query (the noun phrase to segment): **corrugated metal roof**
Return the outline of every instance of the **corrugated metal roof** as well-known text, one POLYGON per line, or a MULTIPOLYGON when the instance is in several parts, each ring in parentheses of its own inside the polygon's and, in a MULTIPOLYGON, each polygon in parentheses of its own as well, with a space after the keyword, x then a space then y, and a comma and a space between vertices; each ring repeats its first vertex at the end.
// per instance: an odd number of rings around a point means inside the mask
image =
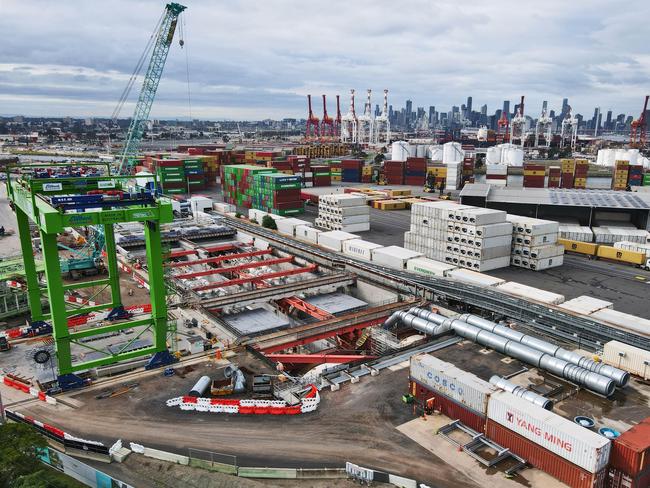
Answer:
POLYGON ((222 319, 242 335, 257 335, 264 332, 281 329, 290 326, 289 321, 282 315, 271 312, 263 308, 258 308, 226 316, 222 319))
POLYGON ((341 293, 331 293, 311 297, 304 299, 304 301, 321 309, 331 314, 335 314, 347 311, 356 310, 367 306, 367 303, 351 296, 341 293))
POLYGON ((549 205, 593 207, 650 210, 650 194, 643 193, 606 190, 579 190, 571 189, 494 187, 487 184, 467 184, 460 193, 460 197, 484 197, 489 202, 514 203, 549 205))

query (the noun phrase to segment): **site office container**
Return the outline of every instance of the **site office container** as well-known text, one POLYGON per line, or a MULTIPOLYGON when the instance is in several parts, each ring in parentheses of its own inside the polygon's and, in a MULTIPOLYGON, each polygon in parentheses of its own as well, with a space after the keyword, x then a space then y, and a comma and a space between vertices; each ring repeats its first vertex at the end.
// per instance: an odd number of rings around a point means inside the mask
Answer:
POLYGON ((411 379, 411 393, 422 405, 426 405, 428 400, 432 400, 433 404, 432 406, 434 410, 439 412, 453 420, 458 420, 474 430, 483 433, 485 430, 486 419, 485 415, 480 415, 456 402, 437 391, 432 390, 415 380, 411 379))
POLYGON ((647 418, 612 441, 612 450, 610 458, 610 467, 621 471, 631 477, 635 477, 639 474, 650 470, 650 418, 647 418))
POLYGON ((529 464, 545 472, 573 488, 606 488, 607 468, 602 468, 597 473, 592 473, 570 462, 566 459, 548 450, 499 424, 488 418, 485 431, 487 437, 502 446, 509 448, 512 452, 526 460, 529 464))
MULTIPOLYGON (((581 426, 553 412, 546 410, 508 392, 499 391, 491 395, 488 406, 487 415, 489 422, 499 424, 509 432, 513 432, 526 439, 544 451, 548 451, 559 459, 563 459, 589 473, 598 473, 608 466, 611 448, 611 441, 603 436, 581 426)), ((550 457, 542 452, 541 456, 550 457)), ((522 455, 528 459, 531 455, 522 455)), ((510 447, 507 443, 503 445, 510 447)))

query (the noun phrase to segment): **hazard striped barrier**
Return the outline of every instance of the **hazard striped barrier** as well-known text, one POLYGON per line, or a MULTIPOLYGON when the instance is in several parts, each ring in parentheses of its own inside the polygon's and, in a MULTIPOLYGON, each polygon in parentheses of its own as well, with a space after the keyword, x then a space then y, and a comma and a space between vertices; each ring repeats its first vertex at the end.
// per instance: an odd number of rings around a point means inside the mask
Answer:
POLYGON ((81 297, 77 297, 70 295, 66 295, 65 297, 65 301, 71 303, 79 304, 89 306, 93 306, 97 305, 97 303, 91 300, 86 299, 81 297))
POLYGON ((20 289, 25 287, 25 285, 20 282, 13 280, 9 280, 5 282, 8 287, 13 288, 20 289))
POLYGON ((297 405, 287 405, 285 401, 277 400, 239 399, 205 398, 201 398, 188 396, 184 396, 172 398, 166 401, 167 407, 177 407, 185 411, 192 411, 218 413, 228 413, 248 415, 294 415, 313 412, 317 409, 320 402, 320 395, 315 385, 309 385, 310 389, 302 399, 301 403, 297 405))
POLYGON ((57 401, 55 398, 48 395, 36 388, 30 386, 20 381, 18 381, 6 376, 0 376, 1 382, 7 386, 17 389, 34 397, 49 404, 56 405, 57 401))

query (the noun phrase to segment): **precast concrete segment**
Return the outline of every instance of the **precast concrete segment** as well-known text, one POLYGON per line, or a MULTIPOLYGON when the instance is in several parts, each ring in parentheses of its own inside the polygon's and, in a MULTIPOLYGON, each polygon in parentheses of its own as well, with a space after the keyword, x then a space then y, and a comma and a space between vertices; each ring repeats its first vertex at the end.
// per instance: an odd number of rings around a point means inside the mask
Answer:
POLYGON ((497 375, 493 375, 490 379, 489 382, 495 386, 511 393, 547 410, 552 410, 553 406, 553 401, 550 400, 523 387, 507 380, 497 375))
POLYGON ((459 317, 459 319, 487 331, 520 343, 590 371, 612 379, 616 382, 617 386, 622 387, 628 383, 630 377, 629 373, 617 368, 591 359, 583 356, 577 352, 569 351, 558 346, 530 335, 522 333, 478 316, 470 314, 464 314, 459 317))

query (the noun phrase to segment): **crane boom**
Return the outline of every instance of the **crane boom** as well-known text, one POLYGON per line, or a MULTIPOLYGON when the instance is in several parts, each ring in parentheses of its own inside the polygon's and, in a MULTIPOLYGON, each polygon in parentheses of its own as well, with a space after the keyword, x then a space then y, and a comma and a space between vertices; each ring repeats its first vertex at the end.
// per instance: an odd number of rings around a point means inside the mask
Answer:
POLYGON ((126 160, 137 153, 144 132, 145 124, 149 117, 150 112, 174 35, 179 15, 187 8, 179 3, 168 3, 165 7, 165 12, 157 30, 156 38, 151 57, 143 82, 139 96, 129 128, 119 166, 119 173, 123 174, 127 168, 126 160))

